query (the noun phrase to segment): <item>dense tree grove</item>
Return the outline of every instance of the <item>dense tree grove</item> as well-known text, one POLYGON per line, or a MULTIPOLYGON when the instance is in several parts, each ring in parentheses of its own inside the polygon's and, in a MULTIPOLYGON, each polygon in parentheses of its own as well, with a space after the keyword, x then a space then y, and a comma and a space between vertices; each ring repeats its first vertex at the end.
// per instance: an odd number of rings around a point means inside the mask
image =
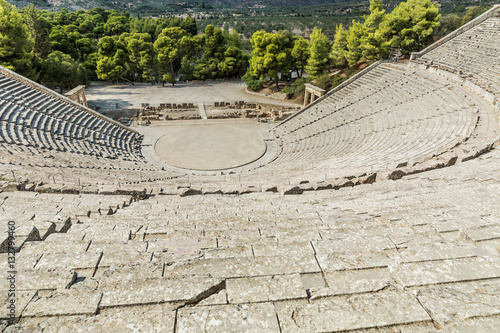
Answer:
POLYGON ((382 0, 370 0, 369 14, 348 24, 329 28, 328 35, 321 28, 314 28, 308 39, 293 35, 282 27, 267 31, 256 26, 250 41, 242 41, 242 31, 235 29, 230 34, 227 22, 218 27, 207 24, 201 33, 193 17, 132 18, 128 13, 96 8, 71 12, 65 9, 55 12, 37 10, 31 5, 21 10, 3 0, 0 0, 0 65, 4 66, 54 89, 65 90, 79 84, 86 84, 91 80, 115 81, 122 79, 132 82, 170 83, 174 85, 177 80, 196 80, 241 77, 251 89, 258 89, 268 81, 272 81, 279 90, 279 81, 294 71, 300 79, 305 71, 310 78, 322 80, 322 75, 333 67, 341 69, 386 58, 390 47, 400 47, 405 54, 421 49, 432 43, 435 35, 442 36, 486 10, 478 7, 471 7, 462 18, 453 14, 445 15, 440 26, 439 5, 429 0, 409 0, 401 3, 390 12, 386 12, 382 0))
POLYGON ((95 8, 91 10, 71 12, 64 9, 59 12, 39 11, 32 4, 21 11, 4 0, 0 0, 0 65, 6 67, 54 89, 58 88, 62 91, 78 84, 87 84, 91 80, 115 81, 123 78, 132 82, 139 81, 168 83, 174 83, 176 79, 206 79, 236 77, 245 74, 248 64, 248 57, 241 49, 241 42, 238 34, 232 34, 211 25, 207 26, 204 34, 198 34, 195 18, 132 18, 128 13, 95 8))

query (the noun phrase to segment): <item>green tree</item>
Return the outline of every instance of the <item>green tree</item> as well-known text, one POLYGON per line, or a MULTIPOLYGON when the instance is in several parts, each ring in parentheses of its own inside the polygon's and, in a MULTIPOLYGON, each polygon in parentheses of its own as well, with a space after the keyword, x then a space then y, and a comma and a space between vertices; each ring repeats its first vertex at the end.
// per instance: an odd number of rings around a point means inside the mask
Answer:
POLYGON ((27 26, 28 26, 33 43, 33 47, 32 51, 35 57, 42 58, 46 58, 51 50, 51 46, 49 36, 50 27, 45 19, 40 16, 39 11, 35 8, 33 4, 31 4, 24 9, 24 14, 27 26))
POLYGON ((175 73, 174 62, 178 61, 179 53, 177 43, 180 38, 185 35, 185 31, 178 27, 171 28, 165 28, 154 43, 154 49, 156 50, 159 66, 160 72, 162 75, 162 86, 164 82, 171 82, 172 86, 176 85, 175 84, 175 73))
POLYGON ((0 0, 0 65, 32 79, 36 79, 36 74, 32 64, 32 57, 31 53, 32 47, 32 42, 29 36, 28 29, 16 7, 7 3, 5 0, 0 0))
POLYGON ((472 20, 483 13, 490 8, 484 7, 474 6, 469 8, 468 8, 465 14, 462 18, 461 25, 465 24, 472 20))
POLYGON ((309 46, 309 42, 302 37, 297 37, 294 42, 294 46, 291 53, 293 60, 293 65, 297 73, 297 77, 300 78, 302 77, 308 59, 310 55, 309 46))
POLYGON ((124 32, 126 32, 129 28, 129 18, 117 14, 109 17, 107 21, 104 25, 104 27, 106 34, 111 35, 119 35, 124 32))
POLYGON ((311 39, 309 50, 310 56, 307 61, 306 70, 311 77, 313 78, 321 76, 325 71, 329 65, 330 57, 329 58, 330 53, 331 45, 327 37, 323 34, 321 29, 314 28, 312 33, 310 37, 311 39))
POLYGON ((96 72, 98 79, 108 81, 114 81, 118 80, 121 76, 124 70, 123 66, 117 64, 118 62, 116 59, 106 56, 100 58, 97 62, 97 67, 96 72))
POLYGON ((362 24, 357 21, 353 21, 351 26, 349 29, 347 39, 347 49, 346 58, 349 68, 355 65, 361 60, 362 56, 362 50, 361 43, 362 39, 365 35, 365 30, 362 24))
POLYGON ((290 33, 284 29, 275 33, 270 33, 263 31, 258 31, 253 34, 250 40, 253 48, 249 66, 249 75, 263 81, 268 78, 274 80, 276 85, 276 88, 279 89, 279 74, 283 72, 287 72, 292 68, 293 62, 291 54, 293 46, 293 39, 290 33))
POLYGON ((451 14, 443 15, 440 21, 440 26, 434 32, 434 36, 441 37, 445 36, 450 33, 459 28, 462 24, 462 22, 463 18, 459 17, 456 13, 452 13, 451 14))
POLYGON ((56 51, 48 55, 47 59, 43 60, 41 64, 42 72, 40 76, 41 83, 50 88, 54 89, 59 88, 61 93, 65 90, 67 90, 81 84, 87 84, 88 82, 85 68, 79 64, 70 56, 59 51, 56 51))
POLYGON ((125 65, 127 56, 122 48, 122 44, 113 37, 105 36, 98 42, 98 60, 96 64, 96 72, 98 79, 109 81, 116 81, 122 76, 125 70, 125 65))
POLYGON ((364 17, 365 21, 363 26, 364 30, 364 34, 361 38, 361 43, 360 47, 361 51, 361 60, 371 62, 384 58, 387 54, 387 48, 388 44, 383 35, 383 29, 381 29, 381 25, 383 25, 385 20, 385 11, 383 8, 383 4, 382 0, 370 0, 370 15, 364 17))
POLYGON ((336 27, 336 31, 333 44, 332 49, 331 55, 333 63, 337 68, 346 68, 348 65, 347 56, 348 48, 347 46, 348 42, 347 40, 349 33, 344 29, 342 24, 340 24, 336 27))
POLYGON ((433 33, 435 29, 439 27, 441 15, 439 13, 439 5, 429 0, 408 0, 399 4, 387 17, 386 29, 385 33, 392 46, 397 46, 402 48, 404 53, 420 50, 433 42, 433 33))

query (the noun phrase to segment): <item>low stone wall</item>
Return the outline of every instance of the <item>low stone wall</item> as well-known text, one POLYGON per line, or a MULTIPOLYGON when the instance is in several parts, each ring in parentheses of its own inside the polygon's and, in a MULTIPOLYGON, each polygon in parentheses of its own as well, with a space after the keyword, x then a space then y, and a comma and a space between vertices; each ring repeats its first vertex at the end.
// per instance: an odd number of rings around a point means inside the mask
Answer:
POLYGON ((245 91, 246 93, 251 95, 269 98, 279 100, 285 100, 287 96, 283 93, 274 93, 270 95, 254 92, 248 90, 248 87, 245 87, 245 91))

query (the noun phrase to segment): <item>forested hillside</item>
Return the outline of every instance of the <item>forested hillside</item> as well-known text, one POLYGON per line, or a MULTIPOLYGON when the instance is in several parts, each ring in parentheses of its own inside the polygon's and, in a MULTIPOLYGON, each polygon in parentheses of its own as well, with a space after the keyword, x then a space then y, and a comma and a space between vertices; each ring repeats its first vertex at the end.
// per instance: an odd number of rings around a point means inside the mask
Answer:
POLYGON ((342 79, 322 76, 333 69, 345 69, 387 58, 391 48, 398 48, 405 54, 422 49, 441 36, 483 12, 487 7, 471 7, 461 16, 456 14, 440 15, 439 6, 429 0, 409 0, 390 10, 379 0, 365 1, 368 8, 365 14, 348 22, 328 26, 329 34, 320 26, 312 25, 311 33, 307 36, 282 26, 266 30, 254 20, 255 25, 246 27, 245 34, 227 23, 220 25, 201 25, 195 16, 147 18, 133 16, 125 11, 107 10, 99 7, 88 10, 71 11, 64 9, 57 11, 38 10, 32 5, 19 10, 4 0, 0 0, 0 65, 10 68, 51 88, 63 91, 92 80, 114 81, 119 80, 150 82, 154 84, 174 83, 179 80, 197 80, 242 77, 253 90, 270 83, 280 90, 279 81, 290 77, 290 72, 296 72, 300 80, 286 88, 291 95, 307 80, 316 79, 319 85, 328 88, 342 79), (301 77, 308 72, 308 79, 301 77))

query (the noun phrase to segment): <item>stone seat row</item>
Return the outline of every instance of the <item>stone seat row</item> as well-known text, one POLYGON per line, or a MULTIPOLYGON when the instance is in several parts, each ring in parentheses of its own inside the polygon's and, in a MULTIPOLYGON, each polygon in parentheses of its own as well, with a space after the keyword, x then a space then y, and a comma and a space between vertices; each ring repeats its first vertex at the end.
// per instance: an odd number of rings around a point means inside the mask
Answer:
MULTIPOLYGON (((14 143, 28 144, 25 140, 26 137, 33 137, 32 144, 46 148, 50 148, 64 150, 54 140, 54 138, 61 137, 66 149, 74 151, 71 146, 75 144, 73 139, 83 139, 96 148, 107 150, 107 154, 112 156, 115 151, 119 152, 124 152, 134 156, 136 151, 131 150, 134 145, 137 145, 138 135, 128 131, 122 130, 118 130, 118 127, 109 125, 107 130, 102 131, 92 130, 88 130, 74 122, 61 121, 43 114, 29 111, 28 113, 35 114, 30 121, 22 117, 23 113, 26 109, 12 108, 5 108, 11 110, 11 115, 3 117, 8 112, 3 112, 1 120, 8 120, 1 123, 3 128, 7 127, 1 134, 3 139, 7 142, 14 143), (41 135, 50 137, 50 143, 38 140, 41 135), (15 129, 15 137, 11 134, 8 127, 15 129), (37 135, 30 135, 33 131, 37 135), (18 135, 22 131, 24 135, 18 135), (28 135, 24 132, 31 132, 28 135)), ((10 102, 3 101, 6 105, 10 102)), ((96 116, 92 118, 98 119, 96 116)), ((109 123, 102 121, 104 123, 109 123)))
POLYGON ((396 182, 389 181, 337 191, 334 196, 328 191, 305 194, 299 198, 266 193, 253 194, 249 197, 212 195, 187 197, 159 196, 135 202, 111 215, 97 215, 82 219, 65 233, 53 233, 43 241, 26 242, 18 255, 19 291, 25 304, 19 326, 32 328, 38 326, 76 328, 90 321, 100 328, 107 327, 107 320, 133 325, 141 323, 151 311, 165 323, 164 316, 171 316, 177 327, 196 331, 207 327, 197 321, 197 315, 218 320, 219 328, 243 327, 248 320, 256 321, 252 329, 272 332, 260 311, 240 312, 261 307, 279 319, 276 330, 307 331, 325 330, 336 331, 394 326, 412 331, 416 322, 429 325, 426 329, 432 331, 435 323, 457 326, 475 320, 491 318, 490 311, 498 306, 500 268, 496 249, 500 244, 500 231, 497 219, 499 153, 495 151, 480 158, 443 170, 436 170, 396 182), (343 313, 354 321, 325 318, 327 312, 343 313), (409 311, 404 317, 400 311, 383 316, 395 304, 409 311), (463 187, 464 179, 477 176, 482 177, 469 182, 463 187), (480 203, 481 207, 471 208, 470 199, 480 203), (481 182, 495 176, 497 181, 481 182), (306 321, 308 316, 319 320, 306 321))
MULTIPOLYGON (((413 82, 421 81, 421 77, 410 73, 403 82, 408 82, 408 77, 416 77, 412 82, 412 90, 405 90, 406 84, 396 85, 398 94, 392 88, 379 90, 368 98, 359 100, 348 106, 336 109, 337 105, 327 99, 311 108, 312 112, 304 112, 288 122, 292 124, 296 122, 303 124, 293 130, 284 131, 280 125, 275 128, 283 143, 282 152, 273 163, 284 165, 296 165, 303 161, 315 161, 328 160, 330 156, 336 157, 347 155, 346 166, 356 161, 360 164, 370 165, 370 156, 376 157, 382 156, 386 163, 399 163, 401 158, 411 159, 422 153, 423 149, 429 152, 446 149, 465 139, 475 124, 473 119, 475 108, 459 107, 463 105, 474 105, 474 101, 469 100, 463 96, 463 90, 450 90, 446 84, 427 79, 427 87, 421 84, 421 92, 413 82), (317 113, 318 109, 324 110, 320 118, 315 118, 311 113, 317 113), (368 158, 364 158, 360 152, 366 153, 368 158), (408 150, 410 143, 414 150, 408 150), (392 156, 396 157, 394 161, 390 160, 392 156), (350 153, 353 158, 349 161, 350 153)), ((376 70, 371 70, 371 74, 377 76, 376 70)), ((407 74, 395 69, 399 75, 407 74)))
POLYGON ((93 150, 103 150, 105 155, 117 157, 124 153, 132 159, 141 160, 139 144, 140 136, 137 134, 119 127, 104 119, 83 111, 67 103, 45 94, 41 91, 27 86, 5 75, 1 75, 0 82, 0 88, 5 92, 0 107, 0 120, 6 123, 1 127, 8 132, 2 131, 2 139, 9 143, 28 144, 51 149, 71 151, 81 151, 88 154, 93 150), (81 149, 81 146, 73 147, 76 141, 89 141, 84 143, 86 148, 90 144, 90 149, 81 149), (27 130, 41 132, 36 135, 25 134, 27 130), (31 142, 26 141, 26 137, 31 137, 31 142), (17 125, 9 129, 10 124, 17 125))
POLYGON ((436 65, 441 65, 453 71, 461 72, 472 76, 484 84, 488 87, 488 82, 497 94, 500 90, 500 68, 498 68, 498 57, 500 41, 500 35, 498 27, 500 25, 498 17, 490 17, 481 23, 471 28, 446 42, 442 45, 431 50, 421 56, 419 60, 436 65))

